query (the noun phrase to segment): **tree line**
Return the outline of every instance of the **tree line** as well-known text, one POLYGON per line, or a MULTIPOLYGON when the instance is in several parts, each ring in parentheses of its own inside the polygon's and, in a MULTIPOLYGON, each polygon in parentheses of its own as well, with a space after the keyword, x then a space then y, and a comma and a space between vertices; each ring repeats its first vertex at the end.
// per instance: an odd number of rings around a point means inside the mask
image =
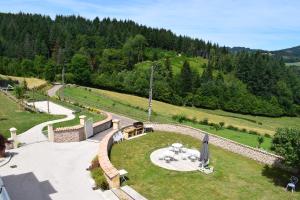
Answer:
POLYGON ((130 21, 118 21, 110 18, 89 20, 76 16, 57 16, 54 20, 46 16, 26 14, 0 14, 0 74, 23 76, 34 76, 44 78, 50 81, 60 80, 63 67, 65 68, 65 82, 110 89, 144 96, 148 96, 149 80, 149 67, 136 67, 136 64, 145 61, 151 61, 154 66, 154 98, 168 103, 214 109, 221 109, 234 112, 257 115, 274 116, 288 115, 293 116, 300 114, 300 86, 299 69, 286 66, 280 58, 272 57, 261 52, 249 52, 229 53, 226 48, 200 40, 182 36, 177 36, 170 31, 163 29, 155 29, 140 25, 130 21), (187 57, 200 56, 206 58, 209 62, 198 67, 204 69, 203 74, 192 69, 189 62, 185 61, 179 74, 174 74, 171 60, 181 54, 187 57))

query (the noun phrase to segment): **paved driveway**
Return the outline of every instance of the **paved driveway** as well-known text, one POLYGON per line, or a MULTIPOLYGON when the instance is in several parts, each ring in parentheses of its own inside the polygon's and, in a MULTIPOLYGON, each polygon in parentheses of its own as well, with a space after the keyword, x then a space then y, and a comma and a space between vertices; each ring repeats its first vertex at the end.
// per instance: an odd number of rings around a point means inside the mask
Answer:
POLYGON ((0 169, 0 172, 9 194, 13 200, 47 200, 51 199, 60 200, 81 200, 85 199, 90 200, 99 200, 104 199, 101 193, 92 190, 89 176, 89 172, 85 170, 88 166, 93 157, 97 154, 98 147, 98 143, 83 141, 84 142, 68 143, 58 143, 42 142, 28 145, 12 151, 11 152, 15 154, 9 163, 0 169), (10 167, 16 165, 15 169, 10 167))
MULTIPOLYGON (((46 137, 42 134, 41 130, 52 121, 43 123, 38 125, 18 136, 25 145, 20 148, 9 151, 14 155, 10 162, 4 166, 0 168, 0 172, 9 194, 12 200, 48 200, 52 199, 57 200, 102 200, 107 199, 102 192, 92 190, 92 185, 89 173, 86 169, 89 166, 90 162, 97 153, 99 146, 99 142, 109 130, 98 134, 86 141, 69 143, 54 143, 48 142, 46 137)), ((70 110, 56 104, 50 102, 50 112, 53 114, 64 114, 67 116, 64 120, 74 119, 74 116, 70 110)), ((134 120, 121 116, 113 114, 113 118, 119 118, 122 126, 131 124, 134 120)), ((45 109, 46 103, 42 102, 34 104, 42 110, 45 109)))

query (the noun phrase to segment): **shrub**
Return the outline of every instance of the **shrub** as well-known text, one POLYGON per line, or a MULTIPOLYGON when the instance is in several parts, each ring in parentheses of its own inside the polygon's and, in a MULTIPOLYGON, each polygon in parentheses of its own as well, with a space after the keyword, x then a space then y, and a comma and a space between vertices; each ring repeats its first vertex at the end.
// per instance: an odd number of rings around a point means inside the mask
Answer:
POLYGON ((255 135, 259 135, 258 132, 251 130, 250 129, 249 134, 255 135))
POLYGON ((258 136, 257 140, 258 144, 258 148, 261 148, 261 145, 264 141, 264 137, 262 136, 258 136))
POLYGON ((240 130, 236 127, 231 125, 228 125, 227 128, 228 129, 236 131, 240 130))
POLYGON ((222 130, 223 127, 224 129, 225 123, 225 122, 219 122, 219 124, 222 130))
POLYGON ((97 188, 102 188, 100 189, 105 190, 109 189, 109 186, 107 181, 104 175, 102 170, 99 165, 98 159, 97 155, 92 161, 91 164, 90 168, 89 168, 91 172, 91 175, 95 182, 97 188))
POLYGON ((271 138, 271 135, 267 133, 266 133, 263 135, 267 138, 271 138))
POLYGON ((198 123, 205 125, 209 125, 209 121, 208 118, 204 118, 203 120, 198 123))
POLYGON ((220 130, 222 127, 218 124, 214 124, 213 126, 216 131, 220 130))
POLYGON ((4 157, 5 153, 6 144, 5 146, 6 142, 7 144, 7 139, 0 133, 0 157, 4 157))
POLYGON ((300 167, 300 131, 299 129, 279 128, 281 129, 277 129, 272 141, 272 150, 273 150, 277 153, 285 158, 285 163, 289 166, 294 167, 299 169, 300 167))
POLYGON ((193 117, 191 121, 194 123, 197 123, 197 118, 195 117, 193 117))
POLYGON ((258 122, 259 125, 262 125, 262 122, 258 122))
POLYGON ((179 115, 174 115, 173 114, 172 119, 178 121, 180 123, 182 123, 184 121, 188 121, 188 119, 185 115, 181 114, 179 115))
POLYGON ((241 132, 247 133, 248 132, 247 129, 243 128, 242 130, 241 128, 241 132))

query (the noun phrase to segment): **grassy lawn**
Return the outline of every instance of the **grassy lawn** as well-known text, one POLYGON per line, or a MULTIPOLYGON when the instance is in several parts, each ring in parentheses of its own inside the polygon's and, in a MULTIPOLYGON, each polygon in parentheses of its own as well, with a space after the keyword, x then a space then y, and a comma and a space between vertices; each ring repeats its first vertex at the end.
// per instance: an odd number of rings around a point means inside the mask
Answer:
POLYGON ((92 118, 93 118, 93 122, 99 121, 105 119, 106 117, 105 115, 101 114, 99 114, 87 111, 87 110, 84 109, 76 113, 75 114, 75 118, 73 120, 67 121, 62 122, 53 124, 54 129, 55 128, 62 127, 67 127, 77 125, 80 123, 79 116, 83 115, 87 116, 87 119, 92 118))
POLYGON ((290 175, 280 170, 267 167, 254 161, 214 146, 210 145, 211 159, 211 165, 214 166, 215 172, 210 175, 205 175, 199 172, 179 172, 167 170, 159 167, 151 163, 150 158, 150 154, 156 149, 164 147, 173 142, 180 142, 191 147, 199 148, 199 141, 191 137, 173 133, 154 132, 142 137, 120 143, 113 146, 111 153, 111 162, 119 169, 125 169, 129 172, 127 184, 131 186, 136 190, 149 199, 162 200, 190 200, 207 199, 211 200, 228 199, 232 200, 237 199, 251 200, 255 199, 266 200, 296 199, 300 199, 300 195, 299 191, 293 193, 285 192, 284 187, 289 179, 290 175))
POLYGON ((8 129, 12 127, 18 128, 17 133, 19 134, 25 131, 38 124, 43 122, 61 118, 64 116, 55 116, 42 113, 34 113, 21 109, 19 105, 10 99, 2 93, 0 93, 0 132, 4 134, 5 137, 10 137, 10 133, 8 129))
MULTIPOLYGON (((135 106, 129 103, 129 101, 125 98, 122 100, 118 98, 114 98, 113 96, 107 95, 107 91, 95 89, 92 89, 92 92, 81 87, 72 87, 64 89, 64 97, 76 102, 90 106, 97 107, 109 111, 121 114, 138 120, 147 121, 147 108, 141 107, 143 102, 146 103, 143 98, 137 97, 136 96, 137 100, 134 100, 133 96, 129 95, 124 95, 124 97, 130 96, 132 101, 137 101, 142 100, 135 106)), ((243 132, 224 129, 217 131, 208 126, 203 125, 199 124, 195 124, 190 122, 183 122, 183 124, 189 125, 220 136, 233 140, 240 143, 255 147, 257 146, 257 136, 244 133, 243 132)), ((153 117, 153 121, 168 123, 175 123, 170 114, 159 112, 154 107, 155 111, 153 117)), ((263 149, 270 150, 271 146, 271 138, 265 137, 265 141, 262 145, 263 149)), ((108 92, 114 94, 120 94, 113 92, 108 92)), ((186 109, 190 108, 185 108, 176 106, 176 107, 186 109)), ((161 102, 157 102, 159 106, 161 102)), ((169 110, 169 112, 173 112, 173 110, 169 110)), ((174 105, 166 104, 170 106, 174 105)))

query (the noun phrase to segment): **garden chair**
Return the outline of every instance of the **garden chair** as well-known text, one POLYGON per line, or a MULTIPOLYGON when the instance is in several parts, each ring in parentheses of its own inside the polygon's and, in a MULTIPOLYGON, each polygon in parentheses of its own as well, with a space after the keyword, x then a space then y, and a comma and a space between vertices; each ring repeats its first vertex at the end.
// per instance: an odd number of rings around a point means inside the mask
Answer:
POLYGON ((298 183, 298 178, 294 176, 292 176, 289 183, 287 184, 286 189, 287 191, 290 187, 291 189, 291 191, 294 192, 296 188, 296 184, 298 183))

